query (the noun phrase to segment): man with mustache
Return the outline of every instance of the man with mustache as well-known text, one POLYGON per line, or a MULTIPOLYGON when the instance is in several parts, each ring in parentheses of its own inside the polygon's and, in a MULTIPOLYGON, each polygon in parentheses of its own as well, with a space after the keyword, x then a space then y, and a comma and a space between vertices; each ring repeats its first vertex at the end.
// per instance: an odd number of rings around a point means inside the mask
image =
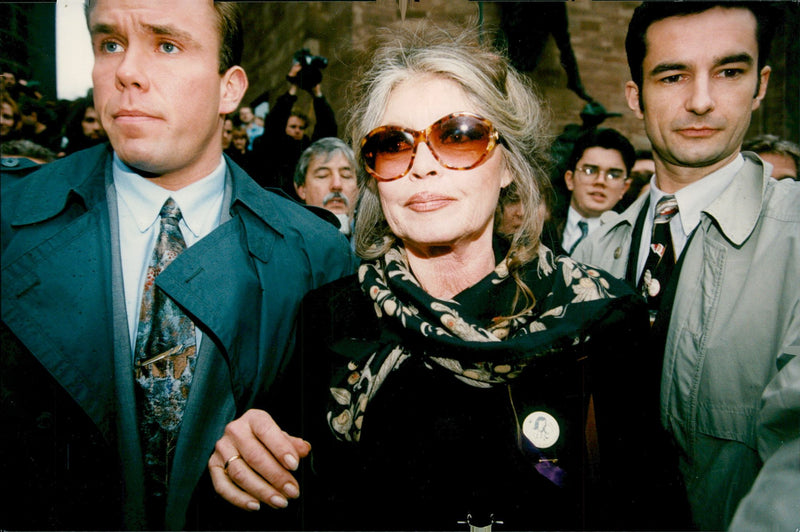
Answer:
POLYGON ((626 86, 627 104, 643 122, 653 148, 655 175, 649 190, 620 215, 608 214, 598 232, 577 247, 574 258, 602 267, 638 287, 651 307, 653 351, 642 355, 663 358, 661 393, 661 421, 674 439, 695 527, 701 530, 793 530, 798 524, 797 495, 800 491, 800 355, 800 183, 770 179, 771 166, 749 152, 740 151, 752 114, 764 98, 771 69, 766 63, 773 24, 763 4, 646 2, 635 10, 625 42, 632 79, 626 86))
POLYGON ((635 150, 627 138, 617 131, 609 128, 589 130, 578 138, 568 161, 568 169, 565 173, 564 178, 567 188, 572 193, 562 236, 561 245, 565 252, 570 253, 574 250, 578 243, 600 226, 600 217, 603 213, 612 209, 621 200, 631 183, 629 176, 635 157, 635 150))
POLYGON ((47 165, 2 192, 2 342, 0 397, 4 444, 0 472, 14 484, 0 499, 0 529, 117 530, 197 528, 208 508, 201 496, 206 463, 226 424, 274 385, 294 350, 295 316, 305 293, 352 271, 354 262, 345 238, 301 205, 263 189, 221 152, 224 117, 236 109, 249 84, 241 63, 242 47, 241 20, 235 3, 191 0, 88 0, 86 14, 94 55, 94 106, 111 141, 47 165))
POLYGON ((352 226, 358 194, 356 171, 357 166, 352 149, 340 139, 333 137, 327 137, 314 141, 302 154, 294 172, 294 186, 297 194, 306 204, 324 208, 332 212, 339 220, 341 232, 348 236, 352 235, 352 226))

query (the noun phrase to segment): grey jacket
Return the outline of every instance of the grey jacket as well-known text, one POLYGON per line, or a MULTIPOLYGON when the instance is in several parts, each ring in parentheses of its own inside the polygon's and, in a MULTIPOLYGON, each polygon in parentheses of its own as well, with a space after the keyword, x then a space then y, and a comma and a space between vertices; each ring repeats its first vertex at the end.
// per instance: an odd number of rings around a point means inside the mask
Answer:
MULTIPOLYGON (((681 452, 681 466, 695 523, 701 530, 796 530, 800 520, 800 355, 800 182, 770 180, 770 167, 753 154, 745 153, 745 164, 728 188, 702 213, 697 232, 686 249, 667 334, 661 389, 661 420, 674 437, 681 452)), ((622 214, 604 213, 602 227, 578 247, 572 257, 625 277, 633 227, 644 202, 643 196, 622 214)))

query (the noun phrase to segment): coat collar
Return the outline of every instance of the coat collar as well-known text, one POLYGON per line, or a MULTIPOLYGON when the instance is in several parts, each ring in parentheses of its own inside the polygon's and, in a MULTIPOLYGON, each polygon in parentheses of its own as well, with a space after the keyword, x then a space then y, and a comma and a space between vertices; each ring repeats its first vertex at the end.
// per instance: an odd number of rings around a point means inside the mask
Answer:
POLYGON ((743 153, 746 165, 738 172, 729 186, 703 212, 715 220, 721 232, 735 245, 739 246, 748 238, 754 229, 760 215, 767 185, 770 178, 769 171, 759 158, 748 152, 743 153))
MULTIPOLYGON (((95 205, 106 200, 106 192, 102 176, 110 169, 113 153, 111 145, 107 143, 84 151, 78 155, 65 158, 42 166, 42 170, 36 172, 27 177, 26 181, 34 184, 36 180, 41 180, 41 186, 28 186, 23 193, 11 218, 12 225, 19 226, 39 223, 54 217, 63 211, 69 202, 71 197, 78 198, 88 211, 95 205)), ((288 222, 277 214, 280 210, 275 207, 275 196, 271 194, 263 194, 263 190, 237 165, 226 155, 225 160, 234 178, 230 208, 232 213, 239 206, 245 207, 282 236, 286 231, 288 222)))
POLYGON ((40 170, 26 177, 25 181, 33 186, 26 186, 10 219, 13 226, 29 225, 47 220, 56 216, 64 210, 71 197, 79 198, 86 210, 90 210, 97 204, 106 201, 106 193, 103 177, 111 159, 112 151, 110 145, 106 143, 81 152, 73 156, 58 160, 42 166, 40 170))
MULTIPOLYGON (((731 183, 703 212, 715 221, 724 235, 735 245, 741 245, 753 231, 758 220, 770 175, 769 169, 755 154, 743 152, 745 165, 736 175, 731 183)), ((604 212, 600 219, 607 233, 620 225, 634 226, 637 217, 649 195, 643 194, 621 214, 611 211, 604 212)))

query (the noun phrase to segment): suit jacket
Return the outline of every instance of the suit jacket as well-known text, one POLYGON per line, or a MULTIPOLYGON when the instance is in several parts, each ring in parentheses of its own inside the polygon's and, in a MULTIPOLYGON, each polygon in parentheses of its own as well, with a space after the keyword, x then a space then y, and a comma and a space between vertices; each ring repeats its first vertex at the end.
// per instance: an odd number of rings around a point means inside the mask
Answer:
MULTIPOLYGON (((132 361, 121 282, 115 196, 111 171, 112 149, 106 144, 50 164, 9 189, 2 196, 2 313, 3 327, 2 416, 5 435, 14 434, 2 457, 3 477, 19 479, 2 495, 1 528, 144 528, 143 464, 137 429, 132 361)), ((296 312, 305 292, 351 272, 356 264, 345 239, 335 228, 294 203, 262 189, 228 159, 227 194, 231 201, 219 227, 182 253, 158 278, 156 284, 184 309, 204 335, 175 455, 163 528, 182 528, 189 501, 224 426, 270 389, 293 352, 296 312)))
MULTIPOLYGON (((681 466, 695 522, 700 529, 780 530, 795 527, 800 520, 797 503, 800 481, 800 305, 800 183, 770 180, 770 167, 753 154, 745 153, 745 164, 725 191, 704 210, 693 238, 686 247, 667 333, 661 389, 661 418, 681 449, 681 466)), ((573 258, 600 267, 621 278, 626 274, 634 224, 644 201, 643 196, 622 214, 604 213, 602 227, 576 249, 573 258)))

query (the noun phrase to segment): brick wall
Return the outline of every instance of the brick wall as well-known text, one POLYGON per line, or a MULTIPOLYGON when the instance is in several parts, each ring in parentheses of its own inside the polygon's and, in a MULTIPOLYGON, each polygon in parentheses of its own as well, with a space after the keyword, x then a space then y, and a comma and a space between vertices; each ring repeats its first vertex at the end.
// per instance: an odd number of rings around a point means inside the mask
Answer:
MULTIPOLYGON (((412 24, 420 18, 451 21, 467 24, 481 24, 488 32, 499 26, 501 4, 496 2, 474 2, 466 0, 431 0, 409 1, 404 23, 401 19, 398 0, 378 0, 370 2, 272 2, 243 4, 246 26, 245 66, 251 82, 246 101, 252 100, 264 91, 270 91, 271 102, 288 88, 284 78, 291 64, 292 53, 303 46, 329 59, 329 66, 324 72, 323 90, 337 113, 340 136, 344 133, 344 122, 347 108, 346 85, 355 69, 355 54, 378 28, 392 24, 412 24)), ((629 137, 638 149, 649 146, 641 123, 627 107, 624 97, 624 84, 629 78, 624 49, 624 39, 631 14, 639 2, 576 0, 567 3, 571 41, 586 91, 609 110, 623 115, 606 120, 603 125, 616 128, 629 137)), ((767 100, 754 117, 751 133, 771 131, 798 140, 797 98, 789 98, 788 94, 797 94, 798 66, 786 69, 786 58, 797 62, 797 41, 784 36, 797 34, 798 22, 796 9, 784 24, 795 30, 780 28, 773 61, 774 69, 767 100)), ((579 114, 585 102, 566 87, 566 74, 561 66, 558 49, 551 37, 536 68, 528 73, 551 109, 552 119, 550 130, 555 137, 567 123, 580 123, 579 114)), ((297 105, 307 112, 311 109, 309 97, 302 95, 297 105)))

